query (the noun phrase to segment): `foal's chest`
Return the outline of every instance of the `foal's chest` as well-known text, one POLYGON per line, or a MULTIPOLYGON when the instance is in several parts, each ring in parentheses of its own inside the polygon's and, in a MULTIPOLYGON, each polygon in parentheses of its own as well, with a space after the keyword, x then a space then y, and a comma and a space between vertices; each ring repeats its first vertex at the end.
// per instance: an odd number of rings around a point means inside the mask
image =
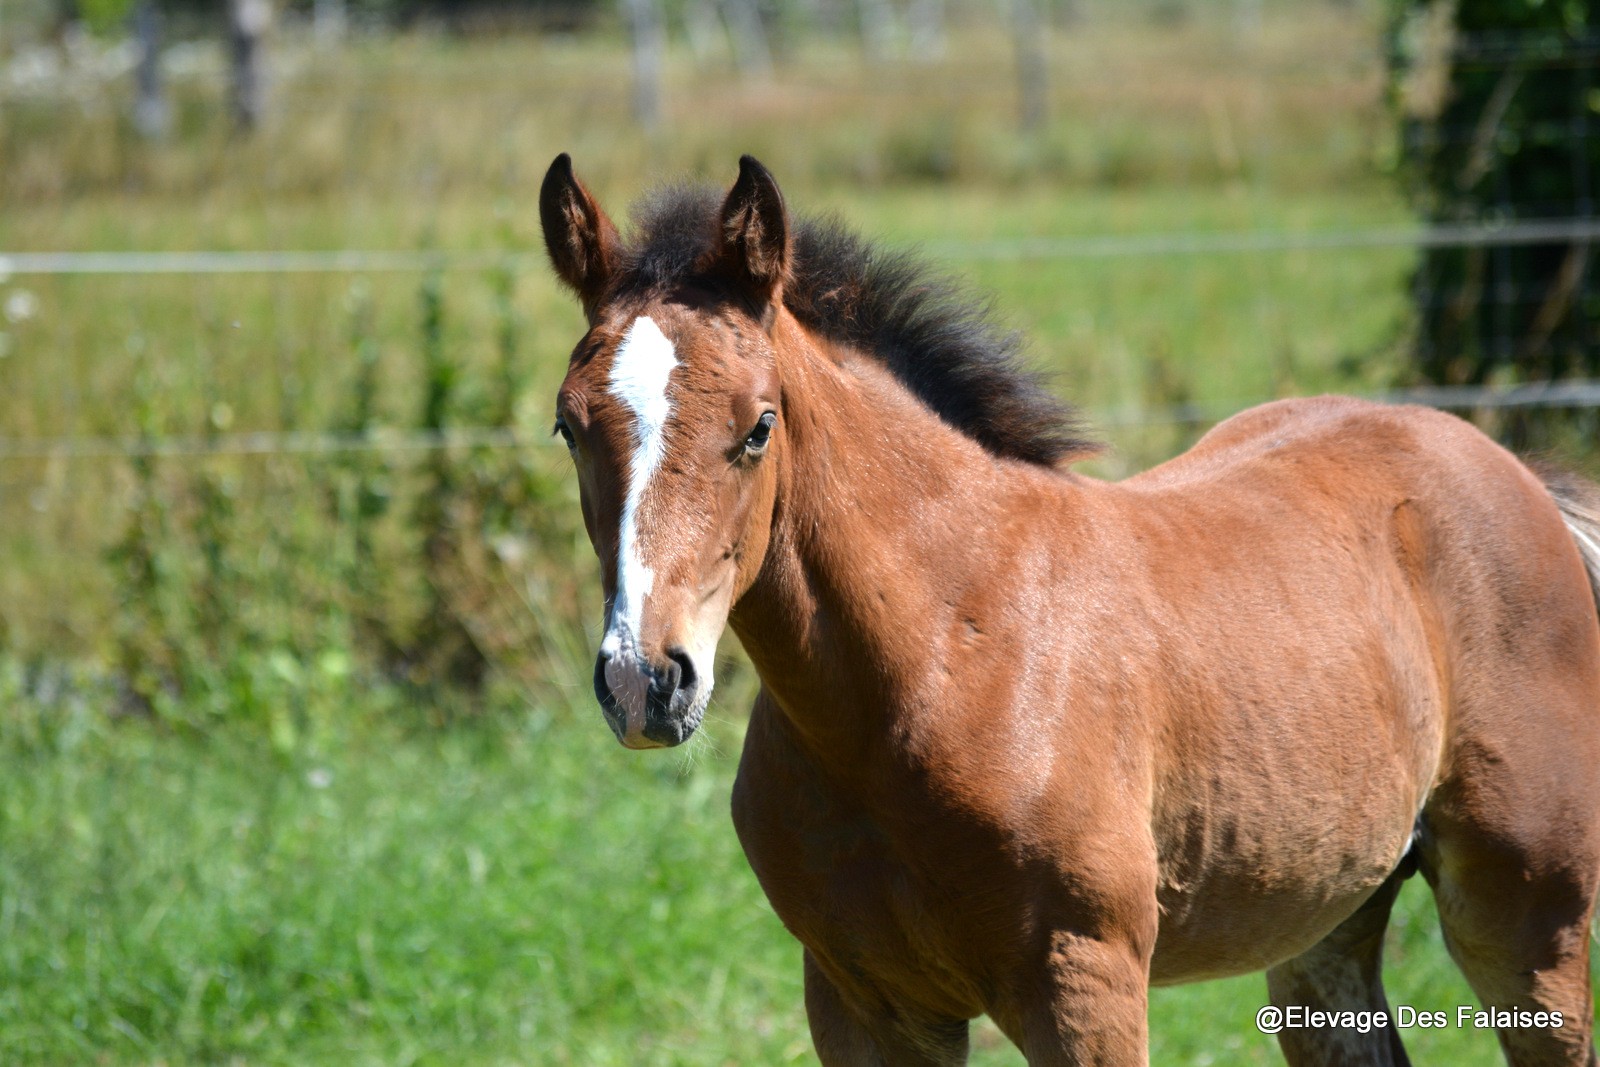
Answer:
POLYGON ((957 1018, 982 1013, 991 999, 992 976, 1007 969, 1001 962, 1013 949, 1017 911, 997 863, 999 850, 978 831, 933 814, 922 833, 888 825, 852 795, 834 790, 815 774, 746 748, 734 794, 734 818, 745 852, 772 905, 784 923, 838 981, 857 986, 856 994, 912 1002, 957 1018))

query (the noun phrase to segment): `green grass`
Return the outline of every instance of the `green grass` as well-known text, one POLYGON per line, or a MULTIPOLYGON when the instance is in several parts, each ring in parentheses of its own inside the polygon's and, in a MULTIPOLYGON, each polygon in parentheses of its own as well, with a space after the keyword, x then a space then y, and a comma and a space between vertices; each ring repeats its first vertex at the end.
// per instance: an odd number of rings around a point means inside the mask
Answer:
MULTIPOLYGON (((388 692, 367 693, 362 715, 321 713, 318 727, 287 748, 239 731, 180 737, 135 721, 107 723, 93 684, 39 702, 13 670, 3 680, 8 711, 0 737, 0 1009, 0 1061, 9 1064, 445 1064, 706 1065, 813 1062, 801 1004, 799 950, 770 911, 741 855, 726 812, 741 730, 724 707, 691 751, 642 755, 619 748, 588 704, 539 708, 505 694, 484 714, 434 729, 388 692)), ((1279 1063, 1274 1043, 1252 1028, 1265 983, 1255 976, 1155 992, 1151 1007, 1153 1063, 1197 1065, 1279 1063)), ((1446 959, 1421 882, 1407 886, 1391 932, 1387 978, 1391 1002, 1445 1010, 1473 1000, 1446 959)), ((1492 1034, 1453 1030, 1405 1035, 1418 1063, 1497 1063, 1492 1034)), ((1022 1061, 986 1022, 975 1028, 975 1063, 985 1067, 1022 1061)))
POLYGON ((446 731, 348 723, 289 753, 226 731, 203 739, 161 735, 136 722, 108 728, 91 701, 42 713, 32 736, 14 724, 3 743, 9 767, 0 790, 0 1054, 5 1063, 115 1062, 697 1064, 793 1061, 804 1047, 798 996, 798 953, 766 907, 734 841, 726 817, 730 761, 630 760, 597 722, 515 708, 446 731))

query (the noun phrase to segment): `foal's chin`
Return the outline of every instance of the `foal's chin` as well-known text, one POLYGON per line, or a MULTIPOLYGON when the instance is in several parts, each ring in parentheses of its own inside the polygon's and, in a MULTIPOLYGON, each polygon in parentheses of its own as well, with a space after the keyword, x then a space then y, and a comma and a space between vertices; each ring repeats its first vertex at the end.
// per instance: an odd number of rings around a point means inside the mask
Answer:
POLYGON ((702 698, 682 709, 671 709, 659 714, 647 713, 641 717, 625 714, 619 709, 602 705, 605 720, 621 745, 632 750, 642 750, 677 747, 687 741, 699 727, 703 719, 706 703, 702 698))
POLYGON ((692 721, 671 722, 660 724, 654 724, 648 730, 633 732, 614 730, 619 741, 624 747, 633 750, 644 750, 676 747, 689 739, 698 727, 699 723, 698 717, 692 721))

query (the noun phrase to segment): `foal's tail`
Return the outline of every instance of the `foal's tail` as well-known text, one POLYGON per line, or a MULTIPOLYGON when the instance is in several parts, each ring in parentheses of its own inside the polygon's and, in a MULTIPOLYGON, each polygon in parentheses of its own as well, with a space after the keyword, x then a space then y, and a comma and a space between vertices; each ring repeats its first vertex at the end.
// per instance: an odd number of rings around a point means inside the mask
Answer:
POLYGON ((1600 605, 1600 486, 1558 468, 1541 464, 1533 467, 1556 503, 1582 555, 1597 605, 1600 605))

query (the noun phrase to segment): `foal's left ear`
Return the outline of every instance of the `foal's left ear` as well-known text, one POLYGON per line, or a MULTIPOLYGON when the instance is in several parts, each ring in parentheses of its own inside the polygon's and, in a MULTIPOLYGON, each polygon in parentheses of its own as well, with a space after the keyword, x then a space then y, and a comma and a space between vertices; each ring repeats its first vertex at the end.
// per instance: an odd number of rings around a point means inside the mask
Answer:
POLYGON ((772 174, 753 157, 746 155, 740 158, 740 174, 722 206, 716 261, 716 267, 746 293, 756 307, 770 315, 779 301, 790 258, 788 221, 782 195, 772 174))

